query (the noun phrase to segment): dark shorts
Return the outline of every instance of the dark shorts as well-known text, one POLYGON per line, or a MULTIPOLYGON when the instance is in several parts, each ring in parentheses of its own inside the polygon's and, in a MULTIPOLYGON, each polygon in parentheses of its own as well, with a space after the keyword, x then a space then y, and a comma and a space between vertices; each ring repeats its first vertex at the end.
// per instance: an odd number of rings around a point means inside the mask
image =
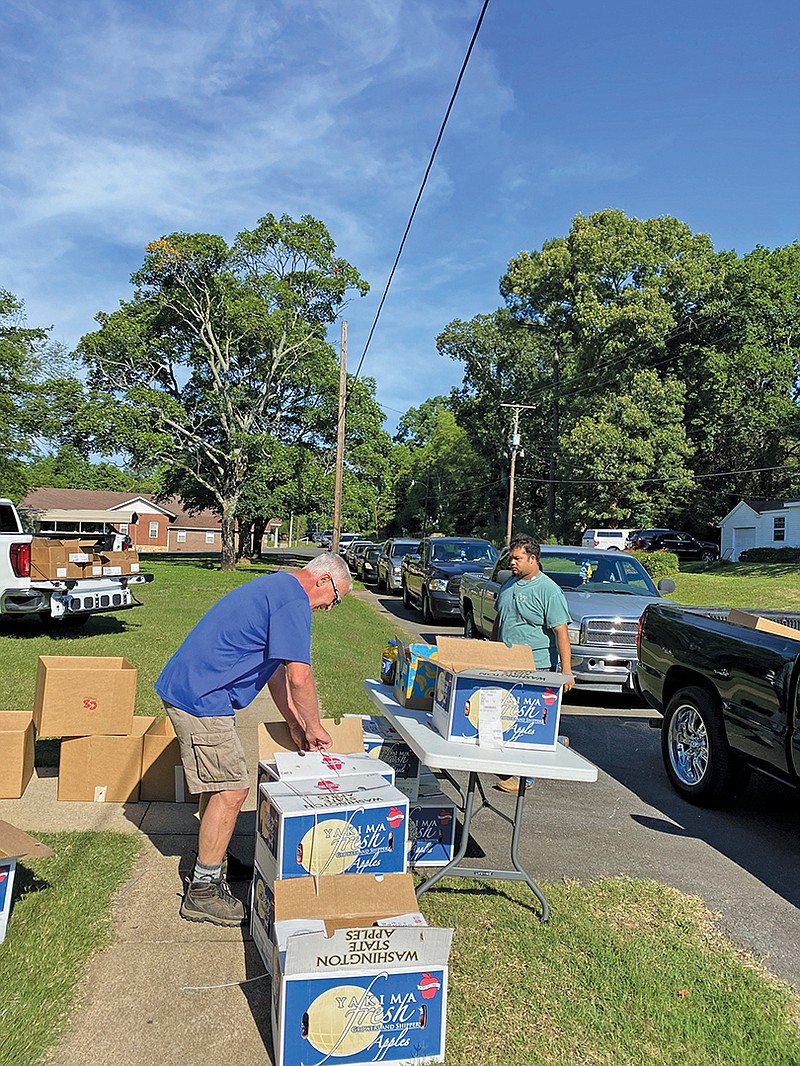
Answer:
POLYGON ((250 782, 243 748, 235 726, 235 715, 225 716, 202 717, 193 715, 164 701, 165 708, 174 727, 180 744, 181 758, 189 792, 196 794, 249 788, 250 782))

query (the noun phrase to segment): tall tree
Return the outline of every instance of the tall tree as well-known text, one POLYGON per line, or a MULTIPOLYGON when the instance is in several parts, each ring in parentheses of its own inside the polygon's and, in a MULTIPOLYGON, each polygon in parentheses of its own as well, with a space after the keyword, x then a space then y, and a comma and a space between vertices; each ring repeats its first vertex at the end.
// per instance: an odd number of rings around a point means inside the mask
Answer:
POLYGON ((235 565, 235 519, 250 469, 269 458, 273 440, 302 435, 305 412, 318 404, 335 373, 335 354, 325 339, 325 328, 334 321, 350 289, 363 294, 369 289, 354 267, 336 255, 334 242, 323 223, 307 215, 298 220, 267 215, 250 231, 241 232, 230 247, 219 235, 174 233, 148 245, 143 267, 132 276, 135 297, 110 314, 98 314, 100 329, 82 338, 79 349, 90 369, 93 388, 119 401, 110 424, 94 426, 99 439, 128 452, 134 461, 147 456, 167 463, 184 475, 185 493, 195 484, 198 498, 211 498, 221 517, 223 538, 222 567, 228 569, 235 565))

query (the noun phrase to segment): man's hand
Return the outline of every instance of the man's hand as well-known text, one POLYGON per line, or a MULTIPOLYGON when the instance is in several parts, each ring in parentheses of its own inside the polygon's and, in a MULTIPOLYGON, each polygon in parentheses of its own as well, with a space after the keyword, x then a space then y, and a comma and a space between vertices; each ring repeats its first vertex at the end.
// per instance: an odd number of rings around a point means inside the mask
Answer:
POLYGON ((570 674, 568 679, 565 683, 563 687, 563 692, 565 693, 571 691, 575 686, 575 679, 574 675, 570 674))
POLYGON ((304 737, 306 744, 306 750, 313 751, 321 751, 329 749, 333 742, 331 737, 319 722, 314 724, 306 725, 304 737))

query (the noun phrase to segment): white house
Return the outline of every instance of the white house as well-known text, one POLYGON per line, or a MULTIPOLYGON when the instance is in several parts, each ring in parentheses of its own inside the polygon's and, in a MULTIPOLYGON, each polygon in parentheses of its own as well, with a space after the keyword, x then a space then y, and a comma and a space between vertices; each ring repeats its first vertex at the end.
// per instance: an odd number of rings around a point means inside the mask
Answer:
POLYGON ((800 498, 785 500, 760 500, 752 499, 742 500, 720 521, 721 537, 721 558, 737 561, 743 550, 755 547, 800 547, 800 498))

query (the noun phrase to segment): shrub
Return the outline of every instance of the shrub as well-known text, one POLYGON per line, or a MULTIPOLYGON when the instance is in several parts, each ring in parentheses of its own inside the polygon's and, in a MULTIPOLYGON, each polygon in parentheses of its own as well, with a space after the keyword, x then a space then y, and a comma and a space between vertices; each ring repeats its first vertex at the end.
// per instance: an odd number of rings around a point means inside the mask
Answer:
POLYGON ((785 547, 781 548, 757 547, 742 551, 739 556, 739 561, 773 563, 800 563, 800 547, 785 547))
POLYGON ((679 561, 677 556, 673 553, 665 551, 646 552, 642 551, 631 551, 627 553, 638 559, 656 583, 662 577, 673 575, 679 571, 679 561))

